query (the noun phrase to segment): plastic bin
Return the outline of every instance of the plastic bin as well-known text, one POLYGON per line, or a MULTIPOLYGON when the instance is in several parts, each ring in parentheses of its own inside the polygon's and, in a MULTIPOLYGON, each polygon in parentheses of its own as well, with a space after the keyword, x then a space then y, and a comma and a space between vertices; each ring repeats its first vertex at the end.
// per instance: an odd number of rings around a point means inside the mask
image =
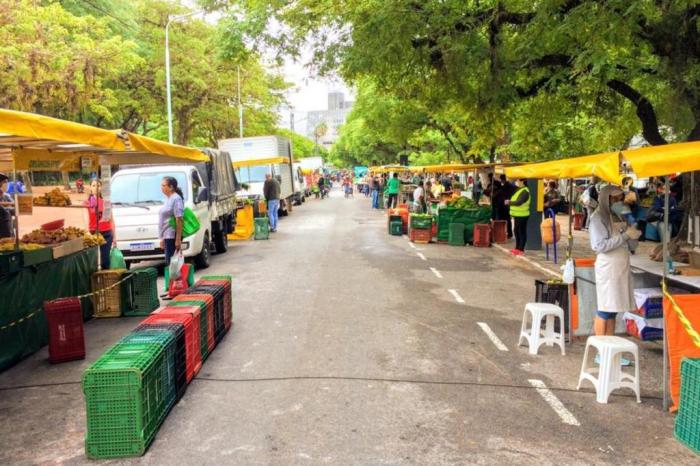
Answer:
POLYGON ((497 244, 502 244, 507 242, 507 221, 503 220, 493 220, 492 223, 492 228, 493 242, 497 244))
POLYGON ((394 221, 390 222, 390 234, 394 236, 401 236, 403 233, 403 222, 401 221, 394 221))
POLYGON ((200 344, 200 324, 199 319, 188 313, 166 313, 164 314, 152 314, 141 322, 141 325, 153 325, 179 323, 183 325, 185 334, 185 369, 186 381, 188 384, 201 368, 202 362, 200 344))
MULTIPOLYGON (((564 323, 565 333, 569 334, 569 285, 564 283, 551 283, 544 280, 535 280, 535 302, 554 304, 558 306, 564 310, 564 323)), ((558 319, 555 319, 555 331, 559 332, 560 327, 558 319)))
MULTIPOLYGON (((168 314, 187 313, 192 315, 196 320, 198 317, 200 324, 200 351, 202 363, 204 362, 210 353, 215 348, 213 316, 205 299, 205 298, 188 297, 187 295, 180 295, 172 300, 166 307, 161 308, 154 312, 154 314, 168 314), (187 296, 190 300, 182 299, 187 296)), ((206 298, 210 300, 212 298, 207 295, 206 298)))
POLYGON ((62 298, 44 302, 44 310, 47 322, 49 338, 49 362, 54 363, 85 359, 85 344, 82 307, 79 298, 62 298))
POLYGON ((489 247, 491 243, 491 228, 489 224, 475 224, 474 227, 473 245, 476 247, 489 247))
POLYGON ((398 215, 390 215, 388 216, 387 225, 387 233, 391 235, 391 223, 394 222, 400 222, 403 224, 402 216, 398 215))
POLYGON ((223 304, 224 310, 224 320, 225 330, 228 331, 232 325, 232 298, 231 283, 232 281, 231 276, 224 275, 220 276, 209 275, 201 278, 194 286, 203 285, 222 285, 224 288, 223 304))
POLYGON ((433 221, 432 217, 426 217, 422 216, 410 215, 409 220, 410 228, 413 229, 429 230, 432 229, 433 221))
POLYGON ((676 439, 697 454, 700 454, 700 416, 700 359, 684 358, 681 363, 681 377, 680 400, 678 413, 675 420, 674 435, 676 439))
MULTIPOLYGON (((160 305, 157 287, 157 280, 158 274, 156 268, 148 267, 150 268, 134 269, 127 273, 128 279, 121 287, 122 291, 122 311, 124 316, 143 316, 148 315, 160 305)), ((167 266, 164 270, 168 271, 167 266)))
POLYGON ((431 242, 432 238, 432 233, 430 229, 412 229, 409 234, 410 241, 417 243, 426 244, 431 242))
POLYGON ((104 270, 93 273, 91 284, 93 292, 99 291, 92 296, 95 317, 119 317, 122 315, 121 296, 121 290, 120 285, 116 285, 123 277, 126 270, 117 269, 119 270, 104 270))
POLYGON ((451 223, 449 226, 449 231, 448 244, 455 246, 465 246, 466 243, 465 238, 465 225, 462 223, 451 223))
POLYGON ((269 240, 269 221, 267 217, 259 217, 254 220, 255 227, 254 238, 256 240, 269 240))
POLYGON ((449 225, 452 223, 462 223, 465 227, 465 242, 469 242, 473 241, 473 228, 475 224, 483 224, 490 223, 491 219, 491 211, 490 207, 481 207, 469 209, 458 209, 450 207, 441 207, 438 212, 438 226, 437 237, 438 241, 449 241, 449 225))
POLYGON ((222 339, 226 331, 225 319, 226 309, 224 297, 226 293, 223 285, 217 284, 199 284, 188 290, 188 293, 192 293, 207 294, 211 295, 214 300, 214 337, 217 345, 222 339))

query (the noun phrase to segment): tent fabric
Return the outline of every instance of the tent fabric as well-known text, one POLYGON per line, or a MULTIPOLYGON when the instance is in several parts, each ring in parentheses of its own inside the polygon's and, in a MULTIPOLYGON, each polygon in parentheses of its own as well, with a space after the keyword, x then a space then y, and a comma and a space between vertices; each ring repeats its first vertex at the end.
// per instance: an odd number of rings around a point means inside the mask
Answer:
POLYGON ((505 175, 510 178, 533 178, 537 179, 548 178, 580 178, 592 176, 596 176, 608 182, 619 184, 622 178, 619 165, 619 152, 609 152, 599 154, 523 165, 505 168, 505 175))
POLYGON ((90 157, 93 168, 98 163, 97 156, 92 153, 71 152, 51 151, 43 149, 13 149, 12 153, 14 157, 15 169, 20 170, 43 171, 80 171, 83 157, 90 157))
POLYGON ((197 162, 208 162, 210 158, 201 151, 201 150, 194 148, 172 144, 151 138, 131 133, 127 133, 130 147, 134 152, 142 152, 161 155, 178 159, 182 159, 197 162))
POLYGON ((700 142, 688 142, 686 143, 681 143, 647 147, 636 149, 623 151, 622 153, 624 158, 631 166, 634 173, 641 178, 666 175, 681 172, 688 172, 700 170, 700 142))
MULTIPOLYGON (((674 405, 673 411, 678 409, 680 398, 680 386, 681 382, 680 371, 681 362, 683 358, 700 358, 700 349, 696 346, 667 298, 663 298, 663 309, 668 350, 670 380, 669 378, 670 395, 674 405)), ((700 295, 673 295, 673 299, 683 310, 686 317, 696 329, 700 327, 700 295)))
MULTIPOLYGON (((97 269, 97 248, 91 248, 56 260, 24 268, 15 274, 0 277, 0 294, 3 298, 3 305, 0 309, 0 372, 40 349, 48 343, 48 332, 46 320, 42 307, 44 301, 64 297, 78 296, 90 292, 90 278, 97 269)), ((91 300, 83 299, 83 316, 86 320, 92 316, 91 300)))
POLYGON ((107 130, 45 116, 30 113, 0 109, 0 145, 10 144, 14 139, 20 146, 23 138, 54 141, 66 144, 77 144, 94 146, 101 148, 121 151, 126 150, 125 141, 120 137, 119 132, 107 130))
POLYGON ((285 157, 274 157, 272 158, 265 158, 249 160, 235 161, 232 164, 234 168, 238 168, 256 166, 260 165, 275 164, 289 164, 289 159, 285 157))

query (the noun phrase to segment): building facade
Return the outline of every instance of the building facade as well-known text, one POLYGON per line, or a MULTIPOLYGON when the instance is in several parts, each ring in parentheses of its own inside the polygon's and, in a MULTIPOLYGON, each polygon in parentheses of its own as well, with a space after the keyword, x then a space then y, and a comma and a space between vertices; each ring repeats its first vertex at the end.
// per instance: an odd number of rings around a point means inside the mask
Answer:
POLYGON ((326 134, 320 137, 318 143, 329 149, 338 139, 340 128, 345 122, 352 108, 353 101, 345 100, 345 95, 341 92, 329 92, 327 97, 328 105, 327 110, 313 111, 308 112, 306 132, 306 136, 313 140, 316 138, 316 128, 325 123, 326 127, 326 134))

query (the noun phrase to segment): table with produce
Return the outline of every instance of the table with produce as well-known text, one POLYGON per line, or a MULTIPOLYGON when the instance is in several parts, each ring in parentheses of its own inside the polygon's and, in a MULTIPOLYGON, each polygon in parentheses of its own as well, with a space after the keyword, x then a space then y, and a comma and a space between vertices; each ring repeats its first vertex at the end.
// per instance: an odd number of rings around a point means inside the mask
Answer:
POLYGON ((449 229, 451 223, 461 223, 465 225, 465 241, 469 243, 473 241, 474 224, 483 224, 490 223, 491 217, 491 208, 488 206, 479 206, 471 199, 464 197, 455 197, 446 202, 446 206, 440 206, 438 210, 437 233, 437 240, 443 242, 447 242, 449 238, 449 229))

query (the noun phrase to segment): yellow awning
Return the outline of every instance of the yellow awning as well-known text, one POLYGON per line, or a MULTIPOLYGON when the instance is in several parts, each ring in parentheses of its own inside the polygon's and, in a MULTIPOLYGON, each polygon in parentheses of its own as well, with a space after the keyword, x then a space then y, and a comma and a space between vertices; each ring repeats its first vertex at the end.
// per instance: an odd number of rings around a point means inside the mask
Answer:
POLYGON ((505 168, 505 173, 508 178, 535 178, 539 179, 546 178, 562 179, 567 178, 580 178, 592 176, 596 176, 608 182, 619 184, 621 180, 619 161, 619 151, 598 154, 523 165, 505 168))
POLYGON ((623 156, 626 161, 629 162, 634 173, 641 178, 667 175, 680 172, 688 172, 700 170, 700 142, 688 142, 686 143, 681 143, 647 147, 636 149, 623 151, 623 156))
POLYGON ((209 157, 200 150, 195 148, 172 144, 162 141, 132 133, 127 133, 131 150, 137 152, 162 155, 173 158, 181 159, 198 162, 205 162, 209 161, 209 157))
POLYGON ((276 157, 272 158, 257 159, 251 160, 237 161, 233 162, 234 168, 248 167, 255 166, 273 164, 288 164, 290 159, 283 157, 276 157))

